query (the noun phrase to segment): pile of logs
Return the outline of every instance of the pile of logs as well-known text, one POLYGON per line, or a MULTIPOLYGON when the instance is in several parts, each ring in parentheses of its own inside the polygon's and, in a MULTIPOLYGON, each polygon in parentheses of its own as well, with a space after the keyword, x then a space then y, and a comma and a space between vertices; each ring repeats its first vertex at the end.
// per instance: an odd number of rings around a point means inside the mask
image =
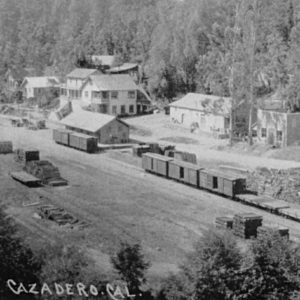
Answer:
POLYGON ((257 215, 252 213, 246 213, 242 214, 237 214, 234 216, 233 223, 233 233, 237 236, 244 239, 248 239, 252 237, 257 237, 257 231, 258 227, 262 226, 262 216, 257 215))
POLYGON ((285 238, 289 239, 289 229, 285 227, 276 227, 266 226, 262 226, 257 229, 257 236, 260 237, 265 237, 267 233, 268 234, 272 234, 276 233, 282 237, 287 237, 285 238))
POLYGON ((253 173, 249 174, 247 180, 248 190, 256 191, 259 195, 263 195, 273 197, 277 199, 284 200, 288 202, 300 203, 300 168, 293 168, 285 170, 270 169, 264 168, 259 168, 253 173))
POLYGON ((64 181, 67 185, 67 181, 61 177, 60 173, 58 168, 56 167, 50 162, 46 160, 42 160, 40 161, 31 161, 27 162, 24 168, 25 171, 41 180, 43 184, 48 184, 52 185, 53 182, 60 182, 61 184, 58 185, 64 185, 62 184, 64 181))
POLYGON ((215 221, 216 225, 217 228, 220 229, 226 230, 227 229, 232 229, 233 225, 233 217, 217 217, 215 221))

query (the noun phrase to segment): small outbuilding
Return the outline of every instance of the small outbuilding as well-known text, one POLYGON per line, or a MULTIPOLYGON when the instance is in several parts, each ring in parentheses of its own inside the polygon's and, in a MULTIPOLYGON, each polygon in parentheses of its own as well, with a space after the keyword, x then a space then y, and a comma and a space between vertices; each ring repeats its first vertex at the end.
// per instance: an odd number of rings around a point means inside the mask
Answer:
POLYGON ((258 140, 266 143, 272 145, 283 147, 291 145, 300 140, 300 113, 291 113, 277 110, 259 109, 257 115, 257 136, 258 140))
POLYGON ((103 144, 109 144, 124 143, 129 142, 129 125, 116 117, 110 115, 98 113, 91 112, 83 110, 74 111, 60 121, 61 124, 65 125, 66 129, 92 136, 97 137, 99 142, 103 144))
POLYGON ((216 132, 227 133, 229 129, 230 124, 230 120, 231 98, 209 95, 194 93, 189 93, 179 100, 174 102, 170 104, 170 117, 173 122, 180 124, 191 129, 200 129, 201 131, 212 132, 216 132))

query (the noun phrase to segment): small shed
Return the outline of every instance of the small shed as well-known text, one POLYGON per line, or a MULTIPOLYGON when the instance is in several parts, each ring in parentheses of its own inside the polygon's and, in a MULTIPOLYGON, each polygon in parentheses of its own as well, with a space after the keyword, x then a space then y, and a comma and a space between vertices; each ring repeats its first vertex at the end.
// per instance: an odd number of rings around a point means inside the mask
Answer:
POLYGON ((300 140, 300 113, 291 113, 277 110, 259 109, 257 115, 257 136, 258 140, 267 144, 274 145, 282 147, 289 146, 300 140))
POLYGON ((179 100, 174 102, 170 104, 170 118, 174 123, 181 124, 186 127, 193 129, 200 129, 201 131, 212 132, 218 131, 224 133, 228 131, 230 123, 231 98, 209 95, 200 94, 196 93, 189 93, 179 100))
POLYGON ((66 129, 92 136, 97 137, 99 142, 103 144, 110 144, 125 143, 129 141, 129 125, 121 120, 113 116, 105 114, 91 112, 83 110, 77 110, 79 111, 74 111, 60 121, 61 124, 65 125, 66 129))

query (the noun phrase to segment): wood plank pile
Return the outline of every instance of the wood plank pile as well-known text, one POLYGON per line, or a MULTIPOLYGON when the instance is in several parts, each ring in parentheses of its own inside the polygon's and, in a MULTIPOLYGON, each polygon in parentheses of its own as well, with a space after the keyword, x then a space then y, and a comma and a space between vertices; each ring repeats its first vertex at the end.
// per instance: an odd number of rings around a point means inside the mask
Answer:
POLYGON ((136 145, 138 146, 134 146, 132 150, 133 151, 133 155, 136 156, 141 157, 143 153, 151 152, 150 151, 150 146, 148 145, 136 145))
POLYGON ((262 226, 257 229, 257 235, 258 237, 262 237, 266 235, 267 234, 273 234, 277 233, 278 234, 282 237, 287 237, 285 238, 289 239, 289 229, 285 227, 276 227, 266 226, 262 226))
POLYGON ((257 235, 257 231, 258 227, 262 226, 262 216, 257 215, 253 213, 245 213, 241 214, 236 214, 233 219, 233 233, 237 236, 244 239, 248 239, 252 237, 256 237, 257 235))
POLYGON ((216 225, 216 226, 218 229, 222 229, 226 230, 227 229, 232 229, 233 225, 233 217, 217 217, 215 221, 216 225))
POLYGON ((195 164, 197 164, 197 158, 196 154, 187 152, 171 150, 167 150, 165 153, 165 155, 169 157, 173 157, 174 159, 183 161, 195 164))
POLYGON ((300 191, 300 168, 293 168, 285 170, 271 169, 263 168, 259 168, 254 172, 248 175, 247 181, 248 189, 255 191, 260 195, 264 195, 272 197, 294 203, 300 203, 300 199, 299 195, 300 191))
POLYGON ((5 154, 12 153, 13 151, 13 145, 11 141, 0 141, 0 154, 5 154))
POLYGON ((54 185, 66 185, 67 181, 61 177, 60 173, 58 168, 56 167, 50 162, 46 160, 43 160, 39 161, 33 161, 27 162, 24 168, 25 171, 40 179, 42 179, 41 180, 43 184, 54 185), (60 182, 62 184, 57 184, 60 182))
POLYGON ((20 162, 24 164, 30 161, 38 161, 39 159, 39 151, 34 149, 27 149, 29 150, 23 149, 17 149, 15 152, 15 161, 20 162))

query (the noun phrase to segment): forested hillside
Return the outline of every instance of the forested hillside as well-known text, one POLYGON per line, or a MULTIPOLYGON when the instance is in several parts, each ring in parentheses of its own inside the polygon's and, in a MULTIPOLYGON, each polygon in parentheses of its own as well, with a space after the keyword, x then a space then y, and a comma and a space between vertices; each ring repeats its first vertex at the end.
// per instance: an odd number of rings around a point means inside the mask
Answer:
POLYGON ((64 75, 73 68, 76 60, 92 54, 116 54, 121 60, 139 62, 149 79, 149 87, 154 94, 170 98, 178 93, 198 91, 220 95, 234 95, 240 99, 251 94, 262 94, 280 90, 296 105, 300 96, 299 84, 300 76, 300 0, 131 0, 0 0, 0 72, 2 76, 9 66, 34 67, 38 73, 64 75))

